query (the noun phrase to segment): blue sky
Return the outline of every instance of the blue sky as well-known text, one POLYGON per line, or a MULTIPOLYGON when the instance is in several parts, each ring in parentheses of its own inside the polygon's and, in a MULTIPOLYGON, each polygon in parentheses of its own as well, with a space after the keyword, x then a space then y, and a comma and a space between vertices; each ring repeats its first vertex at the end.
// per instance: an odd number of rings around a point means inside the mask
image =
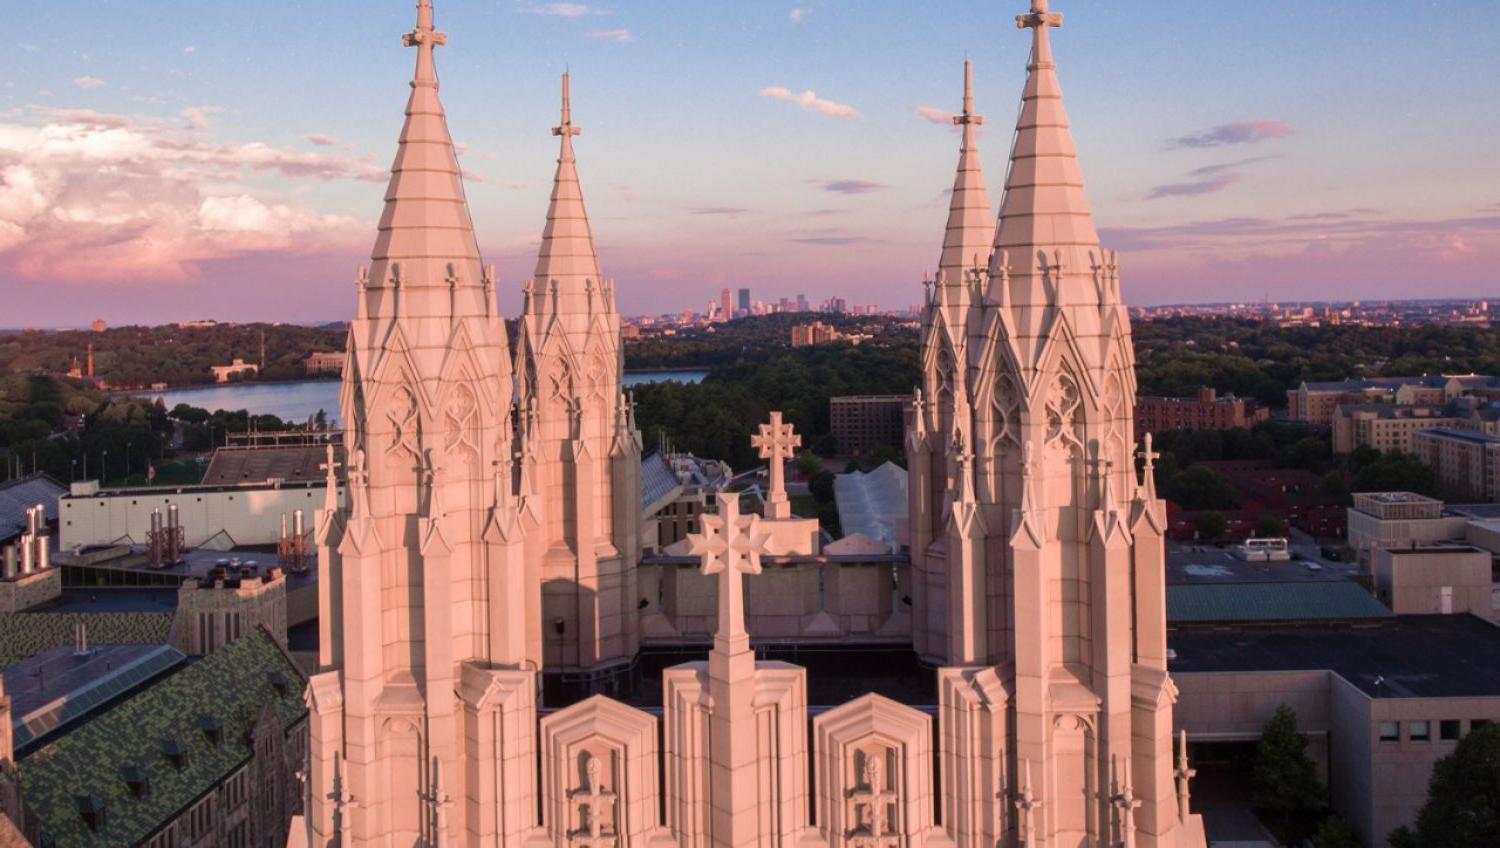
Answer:
MULTIPOLYGON (((1029 43, 1012 22, 1022 3, 784 2, 517 3, 510 0, 437 0, 438 27, 451 35, 438 60, 451 128, 460 145, 482 249, 499 266, 508 310, 534 260, 554 161, 558 74, 571 68, 580 169, 604 270, 615 278, 627 314, 701 307, 723 286, 749 285, 758 297, 838 295, 888 306, 912 304, 937 256, 958 135, 917 112, 957 108, 963 56, 973 58, 987 178, 996 207, 1029 43), (817 109, 768 95, 778 88, 816 100, 817 109)), ((1488 2, 1060 2, 1066 20, 1053 45, 1090 195, 1105 244, 1121 249, 1125 297, 1132 302, 1494 294, 1500 247, 1500 93, 1500 4, 1488 2)), ((9 55, 0 104, 0 295, 18 307, 8 324, 80 324, 79 297, 109 321, 210 317, 312 320, 346 316, 353 268, 367 255, 413 61, 399 40, 413 21, 413 2, 73 1, 30 8, 9 55)))

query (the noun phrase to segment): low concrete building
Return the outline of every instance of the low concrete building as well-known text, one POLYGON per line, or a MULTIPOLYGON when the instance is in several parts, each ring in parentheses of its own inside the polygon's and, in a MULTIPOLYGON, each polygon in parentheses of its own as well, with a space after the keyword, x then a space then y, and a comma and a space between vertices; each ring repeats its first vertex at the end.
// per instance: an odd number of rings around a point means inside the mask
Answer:
POLYGON ((226 383, 246 375, 258 374, 259 366, 254 363, 248 363, 239 358, 234 358, 230 365, 210 366, 210 369, 218 383, 226 383))
POLYGON ((1443 501, 1410 492, 1366 492, 1353 495, 1353 504, 1348 513, 1348 545, 1358 553, 1360 562, 1367 567, 1372 566, 1375 550, 1387 547, 1400 547, 1462 538, 1467 521, 1465 517, 1445 513, 1443 501))
POLYGON ((1410 547, 1378 549, 1374 561, 1374 582, 1379 599, 1398 614, 1449 614, 1470 613, 1487 618, 1493 615, 1492 553, 1473 546, 1450 544, 1414 545, 1410 547))
MULTIPOLYGON (((273 483, 259 482, 242 485, 163 486, 103 489, 94 480, 73 484, 71 492, 58 498, 60 545, 65 552, 86 547, 124 542, 143 544, 151 526, 151 514, 158 510, 166 513, 170 505, 177 505, 187 547, 200 547, 218 538, 213 544, 224 549, 242 545, 274 545, 281 536, 281 516, 301 509, 308 517, 325 503, 326 482, 320 481, 273 483)), ((342 483, 337 493, 341 503, 345 494, 342 483)))
POLYGON ((1243 786, 1248 770, 1244 768, 1266 721, 1282 703, 1296 709, 1299 728, 1311 738, 1311 754, 1330 785, 1333 807, 1350 823, 1365 845, 1381 845, 1394 828, 1412 822, 1425 799, 1433 765, 1473 728, 1500 718, 1500 627, 1471 615, 1400 616, 1309 628, 1305 622, 1265 628, 1174 629, 1169 632, 1170 670, 1180 694, 1174 715, 1174 726, 1187 732, 1200 781, 1209 775, 1243 786))

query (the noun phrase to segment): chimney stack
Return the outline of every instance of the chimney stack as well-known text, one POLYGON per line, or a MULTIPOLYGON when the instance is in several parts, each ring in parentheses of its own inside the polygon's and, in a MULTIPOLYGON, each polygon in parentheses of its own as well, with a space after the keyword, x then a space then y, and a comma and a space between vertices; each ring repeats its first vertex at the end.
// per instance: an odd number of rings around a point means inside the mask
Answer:
POLYGON ((5 579, 13 579, 18 576, 18 565, 17 550, 16 546, 9 545, 4 547, 3 552, 0 556, 3 557, 3 566, 0 566, 0 574, 5 579))

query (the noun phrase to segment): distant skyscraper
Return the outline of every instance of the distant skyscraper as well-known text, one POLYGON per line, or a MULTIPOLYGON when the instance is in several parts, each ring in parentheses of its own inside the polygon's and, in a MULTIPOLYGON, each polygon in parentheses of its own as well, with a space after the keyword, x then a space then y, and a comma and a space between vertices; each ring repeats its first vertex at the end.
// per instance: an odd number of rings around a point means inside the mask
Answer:
POLYGON ((749 314, 751 311, 751 297, 749 288, 740 288, 738 291, 738 308, 742 314, 749 314))
POLYGON ((733 317, 733 308, 732 291, 728 288, 721 289, 720 302, 720 320, 728 321, 733 317))
POLYGON ((801 312, 805 312, 809 311, 809 304, 805 294, 800 294, 796 296, 797 311, 801 312))

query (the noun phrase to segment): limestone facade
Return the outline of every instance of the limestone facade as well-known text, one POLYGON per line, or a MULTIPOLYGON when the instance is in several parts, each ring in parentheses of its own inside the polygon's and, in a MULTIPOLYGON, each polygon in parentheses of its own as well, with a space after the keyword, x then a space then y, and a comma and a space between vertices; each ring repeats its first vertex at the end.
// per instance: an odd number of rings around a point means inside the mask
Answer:
POLYGON ((722 494, 683 542, 699 568, 641 568, 640 441, 620 384, 621 352, 613 286, 600 276, 576 171, 566 76, 558 164, 536 275, 528 285, 514 360, 495 306, 494 276, 482 267, 437 89, 432 2, 419 0, 413 87, 371 266, 358 274, 342 405, 349 459, 347 505, 330 495, 319 517, 321 671, 309 679, 309 783, 292 845, 425 846, 965 846, 1203 846, 1202 821, 1188 809, 1186 762, 1174 763, 1171 712, 1177 691, 1166 674, 1161 502, 1134 466, 1130 337, 1112 258, 1098 247, 1058 95, 1046 30, 1062 22, 1041 0, 1017 24, 1032 31, 1033 53, 1006 198, 996 231, 974 153, 975 116, 966 93, 960 170, 937 284, 927 298, 923 385, 911 438, 914 576, 896 585, 896 568, 773 563, 820 555, 816 521, 791 516, 780 473, 797 437, 775 417, 755 441, 771 468, 765 515, 742 512, 738 495, 722 494), (871 693, 810 717, 805 668, 755 659, 747 620, 803 637, 826 627, 909 633, 920 654, 938 664, 936 713, 871 693), (707 658, 664 671, 660 716, 599 695, 553 710, 539 702, 539 671, 600 677, 633 660, 643 637, 663 622, 713 634, 707 658), (838 601, 808 610, 807 597, 838 601))
POLYGON ((1118 844, 1189 844, 1198 824, 1181 809, 1174 779, 1171 713, 1178 694, 1166 672, 1163 506, 1152 485, 1150 437, 1138 455, 1134 429, 1135 377, 1128 316, 1121 302, 1117 259, 1099 245, 1069 130, 1048 38, 1063 17, 1036 1, 1016 25, 1031 32, 1032 48, 998 226, 992 228, 977 152, 970 72, 966 64, 959 161, 937 278, 927 282, 922 322, 922 385, 913 402, 908 440, 914 648, 933 664, 992 668, 984 697, 1001 716, 998 746, 989 749, 1005 787, 1028 805, 982 820, 985 826, 1016 830, 1023 845, 1118 844))

